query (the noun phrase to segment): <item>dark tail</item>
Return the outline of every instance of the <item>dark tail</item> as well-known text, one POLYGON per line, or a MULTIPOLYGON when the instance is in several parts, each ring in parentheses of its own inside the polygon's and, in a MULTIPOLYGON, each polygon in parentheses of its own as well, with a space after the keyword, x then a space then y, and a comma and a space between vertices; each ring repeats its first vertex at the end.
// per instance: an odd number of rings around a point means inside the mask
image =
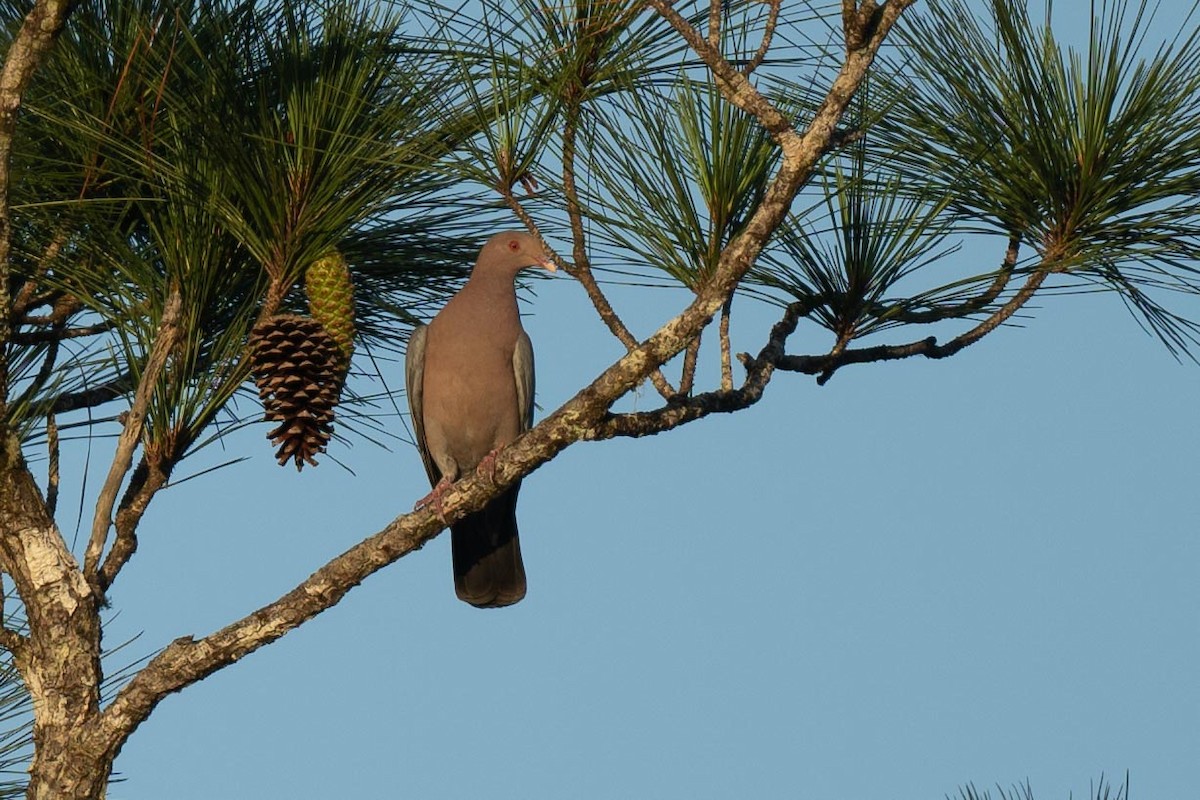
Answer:
POLYGON ((520 551, 516 518, 516 502, 520 484, 518 483, 476 513, 467 516, 452 526, 451 539, 456 596, 475 607, 499 607, 513 604, 524 598, 526 591, 526 578, 520 551))

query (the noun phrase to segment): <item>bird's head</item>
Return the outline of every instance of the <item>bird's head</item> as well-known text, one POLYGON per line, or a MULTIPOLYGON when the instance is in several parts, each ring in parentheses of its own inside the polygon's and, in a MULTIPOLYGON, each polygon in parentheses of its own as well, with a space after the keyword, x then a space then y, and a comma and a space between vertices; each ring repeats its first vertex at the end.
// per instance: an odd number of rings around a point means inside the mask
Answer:
POLYGON ((515 276, 517 272, 527 267, 539 266, 553 272, 558 269, 549 254, 536 237, 524 231, 509 231, 493 235, 484 245, 475 268, 484 267, 490 270, 504 270, 515 276))

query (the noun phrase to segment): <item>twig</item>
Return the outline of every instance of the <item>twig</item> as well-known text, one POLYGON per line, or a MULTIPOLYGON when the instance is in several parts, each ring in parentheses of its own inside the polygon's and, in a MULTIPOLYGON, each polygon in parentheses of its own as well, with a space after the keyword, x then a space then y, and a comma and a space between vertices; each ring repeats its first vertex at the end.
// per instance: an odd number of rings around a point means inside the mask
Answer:
POLYGON ((100 491, 96 506, 89 542, 85 553, 84 574, 94 585, 104 547, 112 521, 112 513, 120 487, 131 466, 133 453, 140 439, 147 410, 158 380, 181 333, 180 321, 182 306, 181 290, 177 286, 172 288, 165 305, 158 330, 141 376, 105 482, 100 491))
POLYGON ((768 18, 764 28, 763 37, 755 54, 742 70, 743 75, 750 76, 762 64, 769 50, 778 22, 781 0, 768 0, 769 5, 768 18))
POLYGON ((1005 322, 1031 299, 1049 274, 1055 269, 1044 263, 1031 273, 1022 287, 1010 300, 973 328, 940 346, 933 336, 901 345, 882 345, 868 348, 848 349, 839 353, 820 356, 782 356, 776 364, 778 369, 818 375, 818 384, 825 384, 836 371, 845 365, 903 359, 918 355, 934 359, 947 358, 976 342, 1005 322))
POLYGON ((609 414, 592 428, 588 437, 596 440, 617 437, 641 437, 664 432, 714 413, 730 413, 742 410, 756 403, 762 396, 773 375, 776 363, 783 355, 787 339, 796 330, 799 320, 812 311, 813 303, 795 301, 787 307, 783 316, 772 328, 768 340, 755 359, 743 354, 739 357, 746 369, 747 374, 742 386, 738 389, 726 388, 689 397, 678 396, 660 408, 645 412, 609 414))
POLYGON ((730 325, 731 307, 733 296, 731 295, 722 307, 719 325, 720 360, 721 372, 721 389, 727 391, 732 390, 733 384, 731 358, 730 325))
POLYGON ((53 413, 60 414, 85 408, 92 408, 123 396, 133 389, 133 377, 128 371, 102 384, 75 392, 59 395, 54 401, 49 410, 53 413))
POLYGON ((679 395, 686 396, 692 394, 698 355, 702 339, 701 335, 697 335, 687 346, 684 353, 679 390, 679 395))
POLYGON ((16 344, 26 345, 51 342, 57 342, 62 340, 92 336, 107 332, 115 328, 116 323, 111 320, 93 325, 76 328, 55 327, 49 330, 25 331, 14 332, 11 337, 11 341, 16 344))
POLYGON ((11 333, 10 311, 11 307, 11 262, 12 232, 9 191, 11 183, 11 159, 14 134, 23 95, 35 72, 61 31, 71 7, 71 0, 39 0, 25 17, 17 35, 11 39, 0 74, 0 418, 7 415, 9 369, 7 346, 11 333))
MULTIPOLYGON (((563 270, 580 282, 601 319, 617 339, 630 351, 638 346, 638 341, 617 313, 594 277, 586 245, 586 238, 574 172, 578 126, 578 107, 569 110, 563 132, 563 165, 564 193, 573 241, 573 263, 562 263, 563 270)), ((540 230, 510 187, 500 186, 501 192, 508 206, 531 232, 541 238, 540 230)), ((665 399, 677 393, 659 369, 650 374, 650 381, 665 399)))
POLYGON ((60 223, 39 261, 35 274, 26 280, 13 301, 11 312, 13 318, 18 318, 26 314, 34 299, 34 293, 37 289, 38 281, 46 272, 49 268, 49 264, 57 257, 68 237, 67 229, 65 223, 60 223))
POLYGON ((965 317, 980 311, 993 303, 1003 292, 1009 283, 1014 272, 1019 253, 1020 239, 1014 235, 1009 240, 1004 260, 991 285, 979 295, 952 306, 936 307, 921 311, 912 311, 897 307, 883 308, 873 312, 878 317, 891 319, 909 324, 928 324, 949 319, 965 317))
MULTIPOLYGON (((564 189, 573 242, 574 271, 569 273, 582 283, 594 307, 608 328, 629 351, 637 346, 637 341, 614 310, 594 277, 586 245, 586 237, 575 177, 576 151, 580 113, 577 104, 568 110, 568 115, 563 133, 563 167, 564 189)), ((650 380, 660 394, 665 397, 674 394, 674 389, 659 369, 651 373, 650 380)))
POLYGON ((60 484, 60 450, 58 428, 55 415, 51 413, 47 415, 46 431, 47 437, 48 465, 46 503, 47 514, 51 517, 55 516, 60 484))

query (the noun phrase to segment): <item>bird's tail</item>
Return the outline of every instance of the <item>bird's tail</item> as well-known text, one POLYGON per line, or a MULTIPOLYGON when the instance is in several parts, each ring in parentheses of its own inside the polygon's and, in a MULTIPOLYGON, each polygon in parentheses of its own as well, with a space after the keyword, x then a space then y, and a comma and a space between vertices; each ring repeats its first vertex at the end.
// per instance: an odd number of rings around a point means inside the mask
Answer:
POLYGON ((456 596, 475 607, 499 607, 514 604, 522 599, 526 592, 526 577, 520 550, 515 511, 519 482, 480 510, 461 519, 452 526, 451 539, 456 596))

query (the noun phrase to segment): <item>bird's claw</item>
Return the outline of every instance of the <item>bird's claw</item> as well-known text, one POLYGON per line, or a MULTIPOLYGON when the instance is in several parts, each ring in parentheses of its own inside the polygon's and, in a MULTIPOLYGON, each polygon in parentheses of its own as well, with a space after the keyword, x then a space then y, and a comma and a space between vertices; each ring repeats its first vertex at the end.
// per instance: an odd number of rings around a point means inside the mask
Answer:
POLYGON ((448 525, 443 506, 442 496, 452 483, 447 477, 443 477, 434 487, 430 493, 417 502, 414 507, 414 511, 418 511, 432 506, 436 512, 443 525, 448 525))
POLYGON ((496 474, 496 459, 500 448, 496 448, 483 457, 477 466, 476 471, 480 476, 487 477, 492 484, 496 483, 495 472, 496 474))

